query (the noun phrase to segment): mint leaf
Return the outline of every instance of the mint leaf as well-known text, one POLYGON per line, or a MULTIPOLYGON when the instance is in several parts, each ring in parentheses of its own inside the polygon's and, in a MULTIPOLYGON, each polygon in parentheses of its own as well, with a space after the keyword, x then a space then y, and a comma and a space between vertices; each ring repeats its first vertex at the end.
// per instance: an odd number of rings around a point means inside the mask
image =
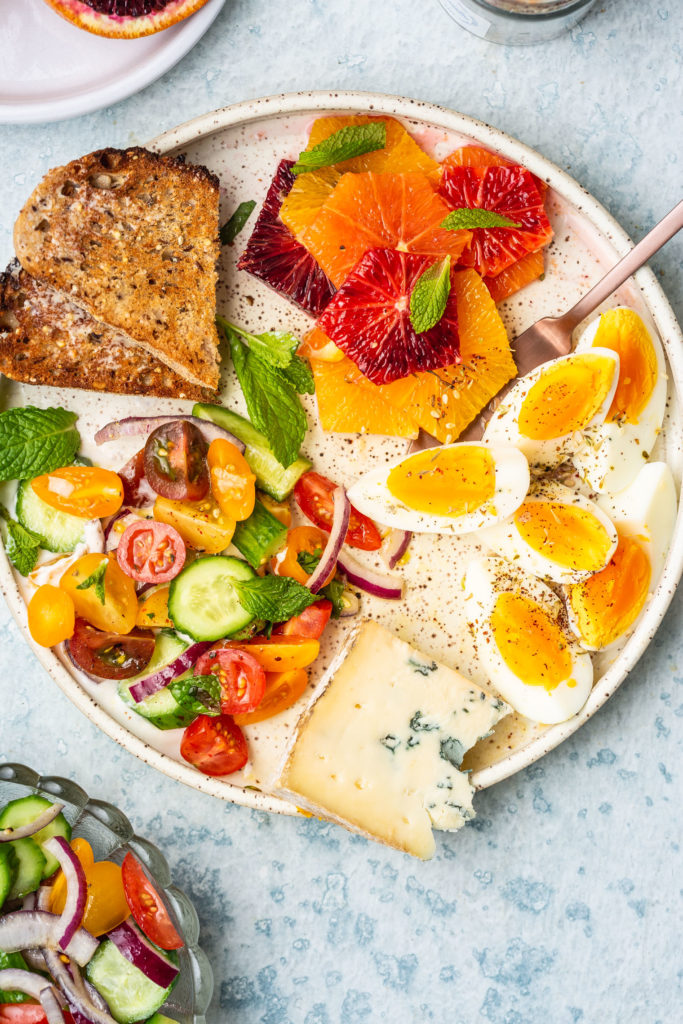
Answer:
POLYGON ((296 175, 329 166, 384 148, 386 144, 386 124, 380 120, 364 124, 343 127, 319 143, 311 149, 302 151, 297 162, 292 166, 292 173, 296 175))
POLYGON ((221 228, 219 234, 221 245, 232 245, 237 235, 241 232, 250 216, 256 206, 256 202, 252 200, 241 202, 229 219, 221 228))
POLYGON ((420 276, 413 287, 410 298, 410 317, 413 327, 417 333, 426 332, 437 324, 444 313, 450 292, 450 255, 428 267, 420 276))
POLYGON ((232 332, 238 335, 247 345, 252 352, 264 361, 277 368, 284 368, 289 366, 300 343, 299 339, 293 334, 289 332, 266 332, 259 334, 253 334, 235 325, 219 315, 216 320, 226 333, 232 332))
POLYGON ((322 548, 317 548, 314 552, 310 552, 303 550, 297 554, 297 561, 305 573, 310 576, 315 570, 319 562, 322 555, 322 548))
MULTIPOLYGON (((332 612, 332 618, 339 618, 345 606, 344 595, 346 589, 344 581, 335 576, 325 587, 320 589, 317 596, 326 598, 331 601, 333 607, 332 612)), ((318 548, 313 552, 302 551, 297 554, 297 562, 309 576, 314 572, 322 555, 322 550, 318 548)))
POLYGON ((289 365, 281 370, 282 373, 299 394, 315 394, 315 384, 313 375, 309 365, 305 360, 298 356, 294 355, 289 365))
POLYGON ((30 406, 6 410, 0 414, 0 481, 31 478, 72 463, 80 444, 80 437, 74 425, 78 415, 61 408, 40 409, 30 406))
POLYGON ((10 561, 21 575, 27 576, 35 567, 40 549, 43 543, 43 539, 33 531, 14 520, 6 508, 0 503, 0 516, 5 520, 7 527, 6 552, 10 561))
POLYGON ((239 601, 248 612, 256 617, 272 622, 281 622, 299 614, 318 599, 317 595, 313 595, 306 587, 289 577, 269 575, 264 577, 257 577, 247 580, 233 580, 232 584, 236 588, 239 601))
POLYGON ((105 574, 109 563, 107 558, 105 557, 98 567, 84 580, 75 589, 84 590, 94 587, 96 596, 103 606, 105 602, 105 574))
POLYGON ((182 677, 175 679, 168 685, 168 689, 181 707, 191 713, 218 716, 221 712, 221 688, 219 679, 216 675, 210 674, 205 676, 196 676, 182 677))
POLYGON ((471 230, 479 228, 520 228, 520 224, 493 211, 477 208, 460 208, 450 212, 441 223, 440 227, 449 230, 471 230))

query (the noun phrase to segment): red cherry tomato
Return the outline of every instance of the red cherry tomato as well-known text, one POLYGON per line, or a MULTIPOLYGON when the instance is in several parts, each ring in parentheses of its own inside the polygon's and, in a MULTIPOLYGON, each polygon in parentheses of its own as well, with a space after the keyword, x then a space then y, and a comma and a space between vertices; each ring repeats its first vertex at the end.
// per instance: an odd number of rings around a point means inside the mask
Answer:
POLYGON ((76 618, 74 632, 68 642, 70 656, 79 668, 88 674, 101 679, 113 679, 118 680, 130 678, 143 671, 151 660, 155 645, 155 636, 150 630, 134 629, 125 635, 99 630, 81 618, 76 618))
POLYGON ((224 715, 231 715, 253 711, 263 698, 266 687, 266 677, 264 669, 254 655, 243 650, 219 645, 201 656, 196 665, 196 674, 201 675, 217 674, 221 687, 221 709, 224 715))
MULTIPOLYGON (((0 1024, 48 1024, 46 1015, 41 1005, 33 1003, 24 1003, 22 1004, 0 1004, 0 1024)), ((65 1024, 73 1024, 73 1017, 68 1011, 64 1011, 64 1016, 65 1024)))
POLYGON ((181 743, 180 752, 184 759, 206 774, 212 776, 224 776, 240 770, 248 761, 248 750, 246 740, 241 730, 229 715, 222 715, 215 717, 200 715, 185 729, 181 743))
POLYGON ((149 880, 141 864, 131 853, 127 853, 122 863, 122 879, 126 900, 134 919, 143 932, 151 941, 164 950, 174 950, 183 947, 183 941, 174 926, 168 912, 155 888, 149 880))
POLYGON ((119 470, 118 474, 123 484, 123 504, 130 507, 137 508, 153 504, 157 495, 147 480, 145 474, 145 452, 144 448, 139 451, 119 470))
POLYGON ((184 541, 176 529, 172 526, 152 520, 143 520, 130 524, 123 533, 117 548, 117 561, 122 570, 133 579, 141 582, 160 583, 168 582, 180 573, 184 565, 186 557, 186 549, 184 541))
POLYGON ((174 500, 200 501, 208 495, 210 486, 207 458, 208 446, 202 434, 194 424, 186 420, 178 420, 163 424, 149 435, 144 450, 144 465, 146 477, 153 489, 163 497, 174 500))
POLYGON ((283 635, 318 639, 322 634, 330 618, 333 606, 329 600, 321 600, 309 606, 299 615, 274 627, 273 635, 283 635))
MULTIPOLYGON (((324 476, 314 472, 307 472, 298 481, 294 489, 294 497, 303 514, 320 529, 330 533, 333 517, 333 502, 332 495, 337 485, 324 476)), ((382 539, 379 531, 373 521, 352 507, 345 543, 353 547, 364 550, 377 550, 381 547, 382 539)))

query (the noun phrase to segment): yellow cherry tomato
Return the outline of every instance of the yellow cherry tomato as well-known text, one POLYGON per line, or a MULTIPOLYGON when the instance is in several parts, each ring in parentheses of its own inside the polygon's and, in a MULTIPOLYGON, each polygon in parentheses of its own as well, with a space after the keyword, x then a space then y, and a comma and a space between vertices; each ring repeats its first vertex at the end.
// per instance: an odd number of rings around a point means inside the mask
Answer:
POLYGON ((241 727, 255 724, 278 715, 293 705, 304 693, 308 684, 308 675, 305 669, 300 668, 287 671, 266 674, 266 690, 264 696, 258 706, 254 711, 233 715, 234 722, 241 727))
POLYGON ((256 478, 247 462, 236 446, 227 439, 218 438, 210 443, 207 455, 210 476, 211 490, 214 497, 224 514, 238 521, 246 520, 254 510, 255 500, 255 482, 256 478))
POLYGON ((94 553, 81 556, 61 577, 60 586, 72 599, 77 615, 99 629, 123 635, 129 633, 135 626, 138 604, 134 581, 122 571, 117 562, 115 551, 106 555, 94 553))
POLYGON ((212 497, 196 502, 177 501, 159 496, 155 501, 153 515, 156 520, 173 526, 190 548, 212 554, 220 553, 230 544, 236 525, 235 519, 225 514, 212 497))
POLYGON ((71 597, 60 588, 47 584, 38 588, 28 604, 28 624, 30 633, 34 641, 43 647, 50 647, 67 639, 73 635, 75 622, 75 607, 71 597))
MULTIPOLYGON (((274 574, 291 577, 301 584, 306 584, 311 574, 306 572, 299 562, 298 557, 301 553, 321 555, 324 550, 329 537, 315 526, 298 526, 288 531, 287 542, 284 552, 277 555, 271 562, 271 569, 274 574)), ((333 577, 336 567, 334 567, 326 583, 333 577)))
POLYGON ((146 594, 138 606, 136 626, 140 628, 174 628, 174 625, 168 614, 169 586, 163 586, 146 594))
MULTIPOLYGON (((126 900, 122 879, 122 870, 120 866, 110 861, 94 861, 92 850, 87 842, 77 838, 71 844, 84 870, 87 889, 86 902, 82 924, 91 934, 98 936, 108 932, 122 923, 130 914, 130 909, 126 900)), ((50 912, 60 915, 64 908, 66 897, 66 884, 63 873, 60 871, 53 886, 50 899, 50 912)))
POLYGON ((259 493, 259 499, 266 509, 286 527, 290 529, 292 522, 292 515, 290 505, 285 502, 279 502, 270 496, 264 493, 259 493))
POLYGON ((37 477, 31 483, 31 487, 40 499, 56 510, 86 519, 99 518, 113 515, 119 510, 123 502, 123 485, 119 476, 112 471, 96 467, 82 466, 67 466, 37 477))
POLYGON ((261 637, 248 641, 230 641, 225 645, 239 649, 254 656, 266 673, 282 672, 294 669, 304 668, 311 664, 318 656, 320 649, 320 644, 317 639, 289 636, 274 636, 270 638, 261 637))

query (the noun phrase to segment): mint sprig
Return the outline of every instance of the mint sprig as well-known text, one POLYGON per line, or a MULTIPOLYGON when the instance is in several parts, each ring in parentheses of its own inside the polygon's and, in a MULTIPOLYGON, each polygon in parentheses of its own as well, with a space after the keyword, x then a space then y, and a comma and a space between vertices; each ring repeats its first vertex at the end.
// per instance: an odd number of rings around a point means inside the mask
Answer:
POLYGON ((298 615, 307 607, 319 599, 318 595, 314 595, 307 588, 290 577, 269 575, 245 580, 233 580, 232 584, 236 589, 239 602, 252 616, 271 622, 281 622, 298 615))
POLYGON ((75 588, 78 590, 87 590, 94 586, 95 595, 103 606, 106 598, 105 585, 105 575, 109 562, 106 556, 95 570, 75 588))
POLYGON ((520 228, 520 224, 508 218, 493 211, 477 208, 460 208, 450 212, 441 223, 440 227, 449 230, 468 230, 494 228, 520 228))
POLYGON ((219 234, 221 245, 232 245, 236 237, 243 229, 252 212, 256 206, 256 202, 252 200, 241 202, 227 222, 221 228, 219 234))
POLYGON ((266 362, 277 368, 285 368, 290 364, 296 351, 300 344, 299 338, 291 332, 264 332, 260 334, 253 334, 238 326, 219 315, 216 319, 225 332, 230 331, 238 335, 248 346, 253 353, 266 362))
POLYGON ((447 304, 450 292, 450 256, 446 256, 430 266, 422 273, 413 286, 410 298, 410 319, 414 330, 418 333, 423 333, 429 330, 437 324, 443 315, 447 304))
POLYGON ((0 413, 0 481, 31 478, 44 474, 71 463, 80 446, 80 436, 74 425, 77 415, 62 408, 41 409, 31 406, 13 408, 0 413))
POLYGON ((0 516, 5 520, 7 528, 7 535, 5 545, 7 555, 10 561, 21 575, 27 576, 35 567, 43 540, 38 534, 14 520, 4 505, 0 504, 0 516))
POLYGON ((221 712, 221 686, 217 675, 210 674, 202 676, 185 676, 175 679, 168 685, 168 689, 184 710, 191 713, 218 716, 221 712))
POLYGON ((382 121, 375 121, 364 124, 343 127, 310 149, 302 151, 297 161, 292 168, 292 173, 295 175, 329 166, 375 151, 382 149, 386 146, 386 124, 382 121))

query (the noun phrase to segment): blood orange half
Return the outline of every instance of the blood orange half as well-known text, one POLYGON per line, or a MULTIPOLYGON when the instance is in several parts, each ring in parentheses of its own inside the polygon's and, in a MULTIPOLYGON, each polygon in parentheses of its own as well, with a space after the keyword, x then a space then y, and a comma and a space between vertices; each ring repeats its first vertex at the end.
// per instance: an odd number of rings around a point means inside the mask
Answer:
POLYGON ((206 4, 208 0, 45 0, 53 9, 75 25, 94 34, 114 38, 134 38, 150 35, 169 27, 186 18, 206 4))

